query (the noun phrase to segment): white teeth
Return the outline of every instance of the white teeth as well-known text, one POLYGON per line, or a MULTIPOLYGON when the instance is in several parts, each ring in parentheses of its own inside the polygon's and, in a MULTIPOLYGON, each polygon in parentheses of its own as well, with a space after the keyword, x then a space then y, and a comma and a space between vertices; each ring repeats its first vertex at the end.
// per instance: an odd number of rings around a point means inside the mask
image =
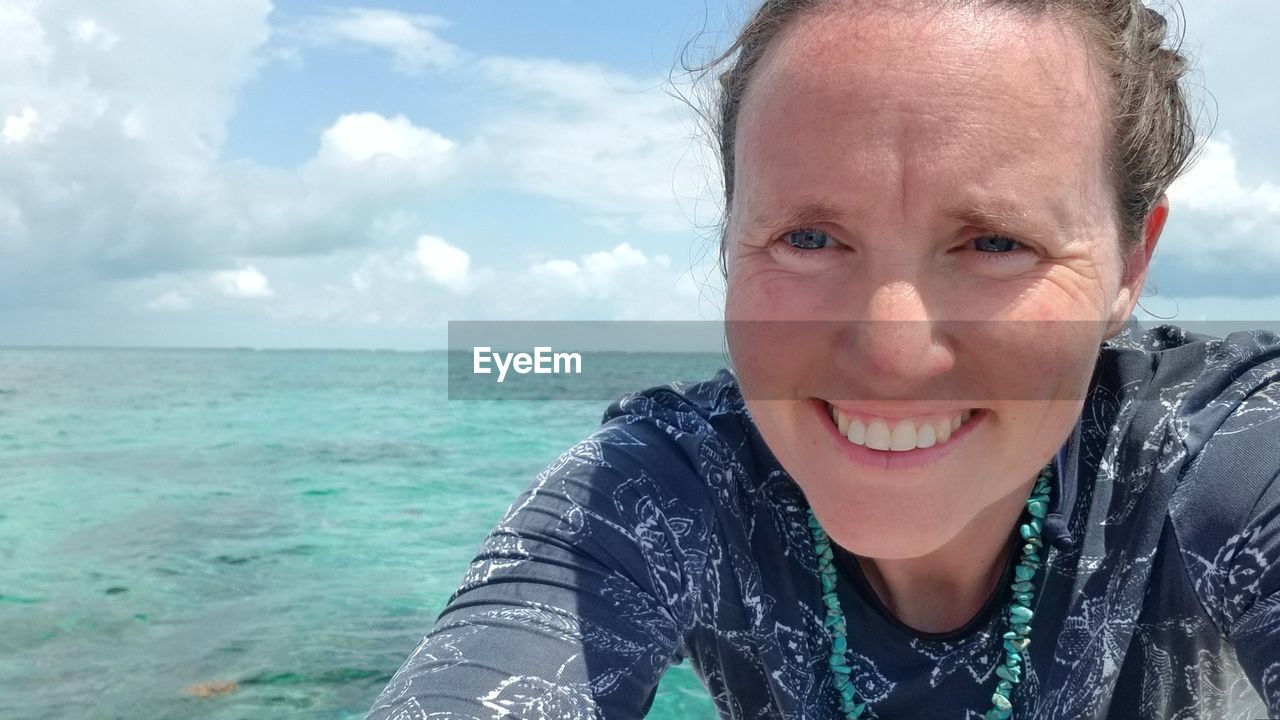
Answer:
POLYGON ((865 442, 865 446, 877 450, 887 450, 891 449, 891 435, 889 427, 886 421, 880 418, 874 418, 869 424, 866 431, 865 442))
POLYGON ((866 426, 861 420, 854 418, 849 420, 847 431, 841 434, 845 434, 848 440, 856 444, 865 444, 866 432, 866 426))
POLYGON ((934 426, 928 423, 922 423, 917 430, 917 434, 916 447, 925 448, 933 446, 936 442, 936 432, 934 426))
POLYGON ((947 417, 940 416, 896 421, 891 426, 887 419, 875 417, 865 424, 861 419, 846 414, 830 405, 831 412, 838 429, 849 441, 876 450, 906 451, 948 442, 953 433, 972 416, 973 410, 964 410, 947 417))
POLYGON ((914 449, 916 445, 917 436, 915 423, 909 419, 900 421, 894 426, 891 436, 890 449, 896 451, 902 451, 914 449))

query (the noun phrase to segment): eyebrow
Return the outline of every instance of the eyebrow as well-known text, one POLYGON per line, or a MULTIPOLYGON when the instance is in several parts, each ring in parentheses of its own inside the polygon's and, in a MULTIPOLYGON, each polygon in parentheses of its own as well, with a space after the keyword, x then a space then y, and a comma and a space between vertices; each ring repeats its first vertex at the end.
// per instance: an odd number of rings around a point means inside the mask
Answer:
POLYGON ((946 216, 958 221, 1014 235, 1022 235, 1034 240, 1059 239, 1066 237, 1068 231, 1056 218, 1036 215, 1025 208, 1000 200, 993 200, 981 205, 953 207, 946 211, 946 216))
MULTIPOLYGON (((1055 217, 1038 215, 1025 208, 1003 200, 991 200, 981 204, 955 206, 945 211, 945 216, 959 222, 986 228, 993 231, 1026 237, 1032 240, 1044 240, 1061 239, 1067 237, 1067 229, 1055 217)), ((810 200, 801 203, 784 215, 775 217, 764 214, 756 214, 751 217, 752 226, 757 228, 774 229, 820 223, 843 223, 858 215, 856 211, 818 200, 810 200)))
POLYGON ((751 217, 751 223, 753 227, 772 229, 818 223, 841 223, 853 217, 854 213, 832 204, 821 201, 812 200, 801 203, 784 216, 780 217, 774 217, 763 214, 756 214, 751 217))

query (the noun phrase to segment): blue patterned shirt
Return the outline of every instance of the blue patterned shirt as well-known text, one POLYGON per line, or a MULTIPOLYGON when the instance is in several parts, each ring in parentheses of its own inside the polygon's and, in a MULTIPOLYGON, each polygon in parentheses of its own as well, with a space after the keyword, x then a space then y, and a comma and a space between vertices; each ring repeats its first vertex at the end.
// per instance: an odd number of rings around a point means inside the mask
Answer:
MULTIPOLYGON (((525 718, 625 720, 645 716, 664 669, 687 658, 706 686, 723 718, 839 719, 839 702, 827 660, 830 647, 803 494, 768 449, 747 414, 734 374, 724 369, 707 382, 674 384, 626 396, 609 406, 600 429, 555 460, 516 501, 488 537, 435 626, 385 688, 368 717, 376 720, 525 718)), ((1145 330, 1132 320, 1124 333, 1102 346, 1080 420, 1056 459, 1058 472, 1045 529, 1047 545, 1022 682, 1012 692, 1015 718, 1065 719, 1280 718, 1280 336, 1258 329, 1216 338, 1165 325, 1145 330)), ((979 719, 989 707, 1002 654, 1004 591, 962 628, 942 635, 913 632, 885 610, 850 557, 842 554, 837 592, 848 620, 853 684, 876 718, 979 719)))

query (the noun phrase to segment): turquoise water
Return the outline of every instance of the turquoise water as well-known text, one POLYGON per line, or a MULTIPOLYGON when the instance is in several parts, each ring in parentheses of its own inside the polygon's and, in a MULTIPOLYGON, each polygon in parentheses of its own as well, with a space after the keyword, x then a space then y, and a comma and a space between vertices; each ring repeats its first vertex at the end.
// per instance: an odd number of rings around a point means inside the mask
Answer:
MULTIPOLYGON (((433 622, 487 532, 542 466, 597 426, 607 400, 539 402, 447 401, 445 354, 286 351, 80 350, 0 350, 0 717, 12 720, 41 718, 220 719, 358 718, 433 622), (194 694, 195 685, 227 682, 206 698, 194 694)), ((692 719, 716 717, 693 671, 685 664, 667 671, 649 718, 692 719)), ((709 377, 723 362, 717 355, 665 356, 645 367, 653 383, 709 377)))

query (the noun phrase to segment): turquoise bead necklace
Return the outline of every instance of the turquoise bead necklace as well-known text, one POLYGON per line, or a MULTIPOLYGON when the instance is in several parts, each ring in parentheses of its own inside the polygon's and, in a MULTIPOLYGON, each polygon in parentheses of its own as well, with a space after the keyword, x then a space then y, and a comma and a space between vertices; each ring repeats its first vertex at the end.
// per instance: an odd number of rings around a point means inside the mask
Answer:
MULTIPOLYGON (((1035 587, 1033 581, 1041 564, 1040 551, 1042 547, 1041 533, 1048 505, 1050 484, 1055 473, 1051 463, 1040 472, 1026 506, 1027 522, 1020 525, 1019 531, 1024 542, 1012 585, 1012 597, 1006 614, 1007 630, 1003 635, 1004 662, 996 667, 996 674, 1000 679, 991 698, 992 708, 983 716, 984 720, 1005 720, 1012 715, 1011 693, 1022 677, 1023 657, 1030 642, 1030 627, 1035 587)), ((867 710, 867 702, 859 700, 850 678, 852 669, 847 661, 847 626, 836 592, 836 574, 830 540, 810 509, 808 513, 808 523, 813 539, 823 591, 823 601, 827 611, 824 624, 831 632, 831 651, 829 661, 840 697, 842 712, 847 720, 859 720, 867 710)))

